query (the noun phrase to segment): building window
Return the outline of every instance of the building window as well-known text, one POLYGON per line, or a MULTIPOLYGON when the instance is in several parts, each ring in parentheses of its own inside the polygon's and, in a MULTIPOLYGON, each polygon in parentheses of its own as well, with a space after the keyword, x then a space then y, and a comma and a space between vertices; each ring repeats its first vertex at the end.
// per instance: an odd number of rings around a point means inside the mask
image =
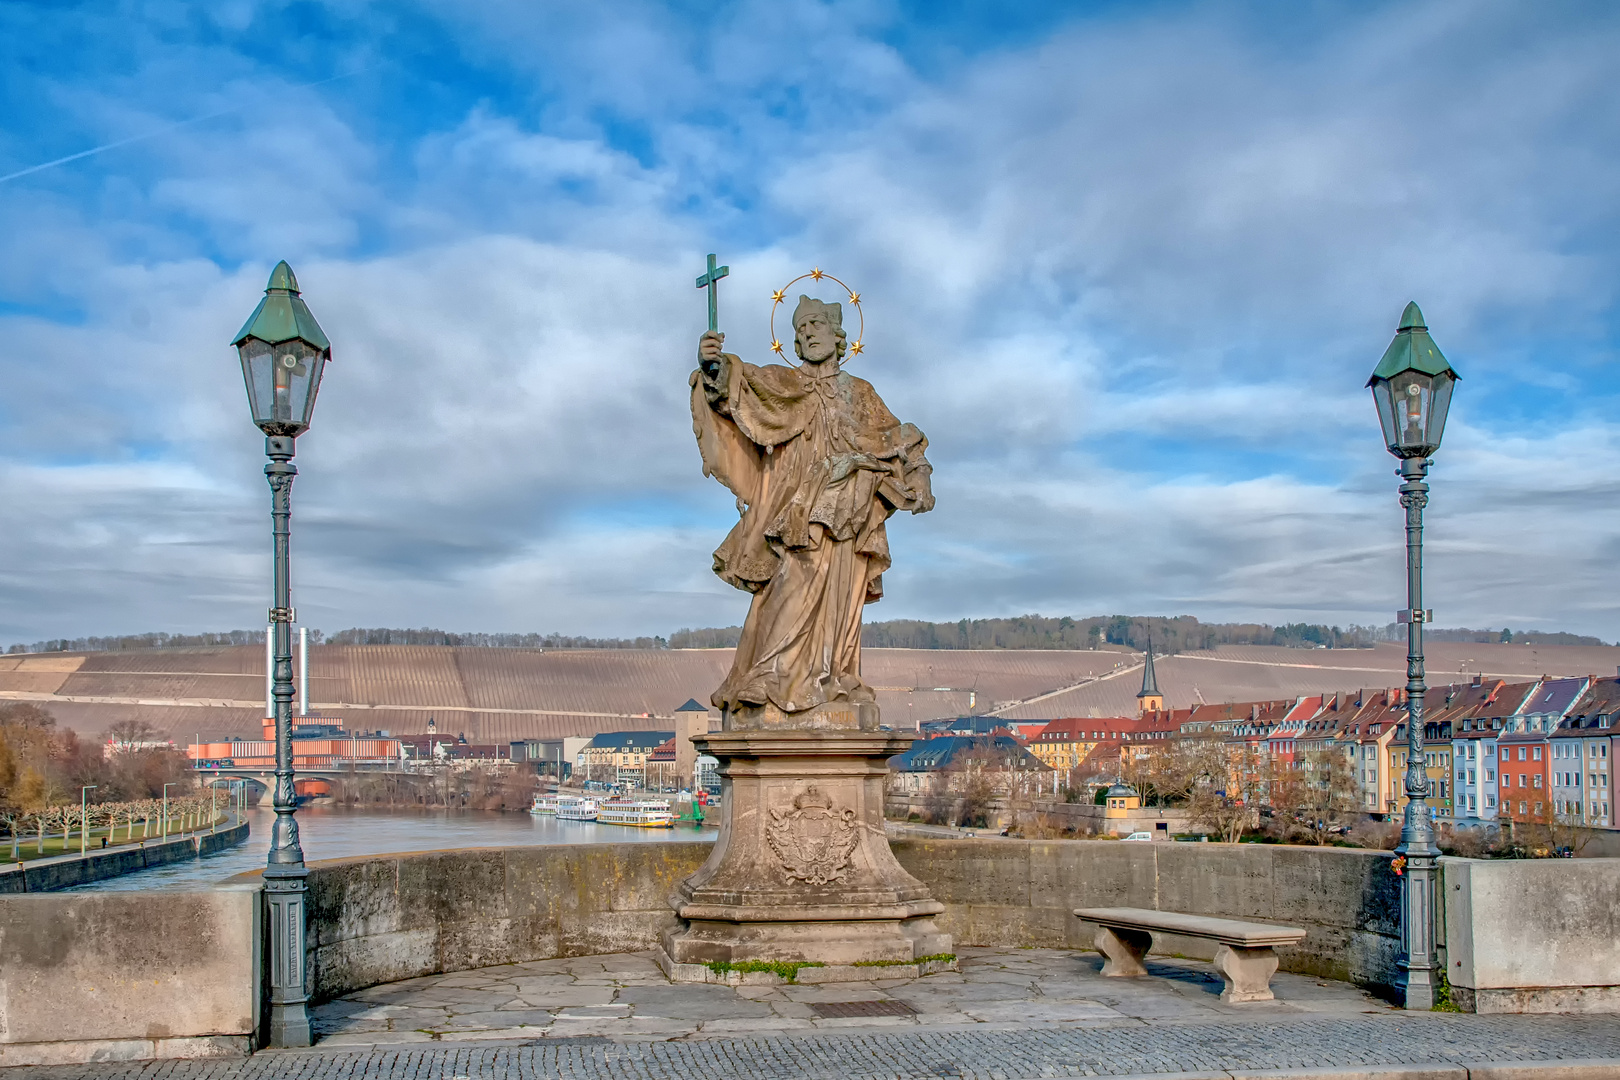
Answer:
POLYGON ((1494 808, 1497 804, 1495 795, 1491 794, 1486 794, 1485 799, 1485 805, 1487 809, 1494 808))
POLYGON ((1538 761, 1542 760, 1541 747, 1537 746, 1532 748, 1532 760, 1538 761))

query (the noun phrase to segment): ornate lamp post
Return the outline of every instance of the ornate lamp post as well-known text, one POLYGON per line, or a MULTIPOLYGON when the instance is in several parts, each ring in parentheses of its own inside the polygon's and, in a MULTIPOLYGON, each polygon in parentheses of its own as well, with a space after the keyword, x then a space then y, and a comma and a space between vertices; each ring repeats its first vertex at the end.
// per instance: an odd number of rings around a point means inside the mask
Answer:
POLYGON ((1406 863, 1401 879, 1401 955, 1397 980, 1407 1009, 1428 1010, 1434 1003, 1436 956, 1436 861, 1439 855, 1434 825, 1426 799, 1430 785, 1425 772, 1423 707, 1426 688, 1424 679, 1423 624, 1431 619, 1422 602, 1422 531, 1428 488, 1424 481, 1432 456, 1439 447, 1454 385, 1458 377, 1430 337, 1417 304, 1408 303, 1394 339, 1369 380, 1387 447, 1400 461, 1400 501, 1406 512, 1408 605, 1397 620, 1408 624, 1408 744, 1405 789, 1407 800, 1398 855, 1406 863))
POLYGON ((306 1008, 305 949, 305 881, 307 874, 295 819, 292 749, 292 704, 294 697, 291 627, 295 617, 290 598, 289 561, 290 490, 297 471, 293 463, 296 437, 309 427, 323 369, 330 356, 330 344, 301 297, 291 268, 283 260, 271 274, 265 296, 233 342, 240 357, 253 420, 266 436, 266 474, 272 493, 274 596, 268 619, 273 626, 273 710, 276 735, 276 781, 273 800, 275 816, 264 880, 270 930, 271 1001, 268 1044, 277 1047, 309 1046, 312 1040, 306 1008))

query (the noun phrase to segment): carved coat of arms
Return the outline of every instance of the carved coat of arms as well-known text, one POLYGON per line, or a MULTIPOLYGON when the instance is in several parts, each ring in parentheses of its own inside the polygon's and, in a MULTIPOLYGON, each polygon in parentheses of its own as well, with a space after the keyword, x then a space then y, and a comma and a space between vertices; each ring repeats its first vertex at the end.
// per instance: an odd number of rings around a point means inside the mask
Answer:
POLYGON ((772 820, 766 827, 767 841, 790 879, 800 879, 814 886, 841 881, 849 874, 852 853, 860 841, 855 811, 850 809, 835 810, 829 798, 812 786, 794 798, 792 810, 770 809, 772 820))

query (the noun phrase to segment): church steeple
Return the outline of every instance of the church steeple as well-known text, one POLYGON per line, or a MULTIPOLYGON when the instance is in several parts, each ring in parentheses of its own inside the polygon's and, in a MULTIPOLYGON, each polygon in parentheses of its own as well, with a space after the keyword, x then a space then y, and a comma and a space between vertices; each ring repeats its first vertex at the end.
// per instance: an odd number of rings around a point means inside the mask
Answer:
POLYGON ((1162 711, 1164 707, 1163 697, 1157 685, 1151 637, 1149 634, 1145 656, 1142 690, 1137 695, 1140 711, 1144 713, 1162 711))

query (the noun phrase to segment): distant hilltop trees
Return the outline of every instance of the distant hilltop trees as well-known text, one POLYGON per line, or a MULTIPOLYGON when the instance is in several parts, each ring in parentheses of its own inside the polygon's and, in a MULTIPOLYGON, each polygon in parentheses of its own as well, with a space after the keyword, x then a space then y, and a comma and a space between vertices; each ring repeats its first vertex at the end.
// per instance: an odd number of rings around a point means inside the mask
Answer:
POLYGON ((263 643, 264 631, 260 629, 202 633, 190 635, 160 633, 162 632, 102 637, 93 636, 70 639, 54 639, 28 644, 13 644, 6 650, 9 654, 56 652, 93 652, 200 646, 229 646, 263 643))
MULTIPOLYGON (((1089 649, 1112 646, 1143 650, 1150 636, 1157 654, 1213 649, 1221 645, 1257 645, 1308 648, 1358 648, 1405 639, 1406 627, 1393 623, 1380 627, 1295 623, 1280 625, 1229 623, 1205 624, 1193 617, 1098 616, 1083 618, 1028 616, 936 622, 900 619, 866 624, 861 639, 864 647, 949 650, 1046 649, 1089 649)), ((311 644, 447 646, 544 649, 665 649, 734 648, 742 628, 732 627, 680 629, 665 637, 608 638, 532 633, 458 633, 429 628, 350 628, 329 635, 310 629, 311 644)), ((93 652, 161 648, 260 645, 264 640, 263 629, 185 635, 160 633, 50 640, 9 646, 8 653, 93 652)), ((1430 641, 1595 646, 1607 644, 1598 638, 1562 632, 1430 628, 1424 634, 1430 641)))
POLYGON ((456 633, 427 628, 413 629, 368 629, 354 628, 340 631, 322 639, 327 643, 337 645, 415 645, 547 649, 662 649, 670 646, 662 636, 640 637, 631 639, 570 636, 560 634, 472 633, 456 633))

